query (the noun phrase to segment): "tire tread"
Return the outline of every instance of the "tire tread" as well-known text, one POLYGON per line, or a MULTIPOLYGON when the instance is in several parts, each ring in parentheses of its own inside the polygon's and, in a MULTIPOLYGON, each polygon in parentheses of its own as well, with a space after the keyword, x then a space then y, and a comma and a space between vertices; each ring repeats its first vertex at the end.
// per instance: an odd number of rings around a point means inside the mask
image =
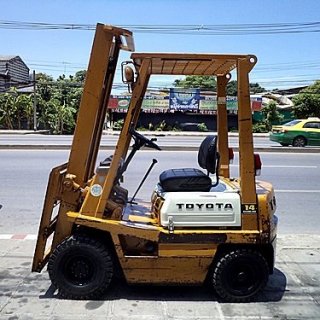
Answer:
POLYGON ((261 253, 255 250, 247 248, 242 248, 238 249, 232 250, 222 255, 216 264, 213 271, 212 278, 212 283, 217 294, 223 301, 230 302, 247 302, 251 301, 254 296, 264 288, 268 280, 269 270, 267 262, 261 253), (222 282, 221 275, 223 268, 227 266, 229 262, 238 258, 238 257, 245 256, 250 256, 255 257, 260 260, 261 264, 261 268, 263 268, 264 278, 254 293, 248 296, 236 296, 228 292, 224 287, 222 282))
POLYGON ((60 243, 53 252, 50 257, 48 264, 48 270, 49 276, 54 287, 58 289, 58 293, 59 297, 67 299, 75 299, 84 300, 95 299, 101 297, 106 290, 110 284, 113 276, 113 263, 112 258, 109 252, 104 244, 100 241, 94 238, 84 235, 74 235, 60 243), (57 274, 57 266, 56 264, 59 260, 59 256, 63 253, 70 248, 75 247, 79 247, 81 246, 90 247, 90 250, 94 250, 96 255, 97 254, 100 256, 103 262, 105 269, 109 271, 104 273, 103 278, 99 285, 95 290, 91 290, 86 293, 78 294, 80 293, 75 293, 69 290, 62 284, 60 279, 61 275, 57 274))

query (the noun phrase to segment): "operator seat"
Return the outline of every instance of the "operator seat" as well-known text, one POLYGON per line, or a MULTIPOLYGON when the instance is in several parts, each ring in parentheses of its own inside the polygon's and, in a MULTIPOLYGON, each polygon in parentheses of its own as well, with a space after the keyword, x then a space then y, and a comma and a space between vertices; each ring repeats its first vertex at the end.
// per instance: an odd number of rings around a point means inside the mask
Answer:
POLYGON ((203 191, 210 191, 212 185, 212 181, 210 177, 209 178, 209 173, 215 174, 217 169, 217 164, 219 156, 217 152, 217 136, 210 135, 205 138, 202 142, 199 149, 198 156, 198 163, 200 167, 207 170, 207 174, 200 170, 195 168, 170 169, 162 172, 159 177, 160 185, 165 192, 175 192, 180 191, 180 192, 203 191))

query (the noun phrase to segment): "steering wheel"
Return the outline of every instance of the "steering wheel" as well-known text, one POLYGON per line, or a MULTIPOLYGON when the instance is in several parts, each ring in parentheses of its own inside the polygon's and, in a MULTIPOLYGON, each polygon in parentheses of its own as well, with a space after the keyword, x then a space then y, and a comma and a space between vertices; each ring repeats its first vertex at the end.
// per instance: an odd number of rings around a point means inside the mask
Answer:
POLYGON ((162 150, 161 149, 153 140, 147 138, 139 133, 133 129, 131 129, 130 132, 135 141, 135 143, 139 149, 140 148, 143 146, 144 146, 158 150, 162 150))

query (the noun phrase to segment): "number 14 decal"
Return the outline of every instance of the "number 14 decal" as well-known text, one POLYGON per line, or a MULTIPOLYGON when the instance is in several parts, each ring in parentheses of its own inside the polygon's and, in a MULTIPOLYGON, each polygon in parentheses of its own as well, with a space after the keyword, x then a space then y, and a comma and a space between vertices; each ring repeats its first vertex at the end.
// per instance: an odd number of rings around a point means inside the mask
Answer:
POLYGON ((244 213, 256 213, 257 211, 257 204, 242 204, 241 207, 241 211, 244 213))

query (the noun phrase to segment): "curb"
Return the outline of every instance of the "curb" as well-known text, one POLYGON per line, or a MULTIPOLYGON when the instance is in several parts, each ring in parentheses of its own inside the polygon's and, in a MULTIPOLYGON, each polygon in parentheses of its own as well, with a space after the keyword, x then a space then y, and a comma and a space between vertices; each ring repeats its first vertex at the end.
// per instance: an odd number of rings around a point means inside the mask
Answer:
MULTIPOLYGON (((147 136, 151 135, 156 137, 171 136, 206 136, 210 134, 217 134, 217 132, 215 131, 208 131, 204 132, 194 131, 137 131, 140 133, 147 136)), ((103 135, 120 135, 120 131, 103 130, 103 135)), ((269 133, 253 133, 253 137, 269 137, 269 133)), ((231 137, 238 137, 238 132, 228 132, 228 136, 231 137)))
MULTIPOLYGON (((203 132, 195 131, 137 131, 142 134, 149 136, 149 135, 161 137, 164 136, 206 136, 209 134, 216 134, 216 132, 212 131, 203 132)), ((30 134, 39 135, 37 134, 44 135, 49 135, 47 130, 40 130, 36 131, 30 130, 0 130, 0 135, 25 135, 30 134)), ((103 135, 110 135, 115 136, 120 135, 120 131, 110 130, 103 130, 103 135)), ((255 137, 268 137, 270 133, 253 133, 254 138, 255 137)), ((231 137, 237 137, 239 133, 235 132, 230 132, 227 134, 231 137)))
POLYGON ((20 135, 35 134, 39 134, 44 135, 42 134, 47 134, 50 132, 47 130, 36 130, 38 131, 30 130, 0 130, 0 135, 20 135))
MULTIPOLYGON (((0 144, 0 150, 71 150, 71 145, 57 145, 50 145, 28 144, 24 145, 20 144, 0 144)), ((293 147, 271 146, 269 147, 257 147, 253 150, 257 152, 299 153, 320 153, 320 148, 314 147, 307 147, 301 148, 293 147)), ((197 136, 201 137, 206 136, 209 134, 217 134, 214 132, 174 131, 140 131, 143 135, 156 137, 173 136, 197 136)), ((47 134, 48 132, 44 130, 35 131, 29 130, 0 130, 0 136, 3 134, 21 135, 34 134, 47 134)), ((163 151, 198 151, 198 146, 171 146, 160 146, 163 151)), ((104 130, 102 135, 119 136, 120 131, 104 130)), ((269 133, 254 133, 252 137, 261 138, 269 137, 269 133)), ((109 146, 103 145, 99 147, 102 150, 114 150, 116 146, 109 146)), ((238 137, 238 132, 229 132, 228 137, 238 137)), ((234 152, 240 151, 238 146, 233 148, 234 152)), ((151 150, 146 148, 143 150, 151 150)))

